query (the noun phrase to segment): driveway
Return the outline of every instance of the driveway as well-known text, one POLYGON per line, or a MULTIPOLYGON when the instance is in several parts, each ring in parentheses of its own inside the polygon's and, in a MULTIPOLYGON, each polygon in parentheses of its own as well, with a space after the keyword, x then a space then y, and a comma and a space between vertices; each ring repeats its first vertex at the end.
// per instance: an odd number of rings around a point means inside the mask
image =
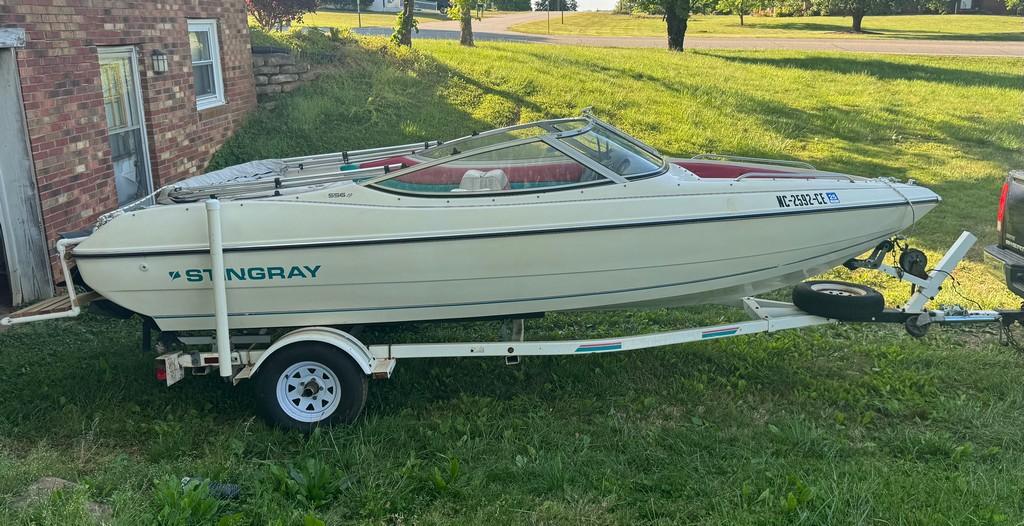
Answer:
MULTIPOLYGON (((694 49, 785 50, 857 52, 868 53, 964 56, 989 56, 1024 57, 1024 42, 1001 42, 945 40, 845 39, 740 37, 689 37, 685 40, 687 48, 694 49)), ((600 47, 645 48, 667 48, 666 39, 661 37, 610 37, 526 34, 510 31, 509 27, 515 24, 546 19, 548 12, 527 12, 487 18, 481 21, 473 20, 474 38, 481 41, 505 41, 600 47)), ((419 24, 420 31, 413 38, 446 39, 459 39, 458 21, 431 21, 419 24)), ((370 35, 391 35, 391 29, 374 27, 354 30, 359 34, 370 35)), ((558 13, 552 13, 552 18, 557 17, 558 13)))

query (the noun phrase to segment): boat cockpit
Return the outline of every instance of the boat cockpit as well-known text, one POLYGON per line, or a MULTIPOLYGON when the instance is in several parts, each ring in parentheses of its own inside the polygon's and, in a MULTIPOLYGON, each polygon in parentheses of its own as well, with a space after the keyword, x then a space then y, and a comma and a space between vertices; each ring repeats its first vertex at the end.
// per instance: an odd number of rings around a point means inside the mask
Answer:
POLYGON ((398 156, 367 163, 359 168, 398 164, 406 168, 360 182, 378 189, 419 194, 474 195, 480 192, 507 192, 561 189, 572 186, 617 182, 660 174, 666 169, 666 164, 657 151, 616 129, 592 118, 577 118, 535 122, 462 138, 426 149, 413 155, 398 156))

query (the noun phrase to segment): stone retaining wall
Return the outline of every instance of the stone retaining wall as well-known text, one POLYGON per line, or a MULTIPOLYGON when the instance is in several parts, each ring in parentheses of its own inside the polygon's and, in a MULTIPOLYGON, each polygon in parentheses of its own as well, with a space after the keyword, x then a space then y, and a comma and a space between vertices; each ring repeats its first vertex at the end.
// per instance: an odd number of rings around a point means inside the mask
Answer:
POLYGON ((310 70, 310 65, 298 63, 293 55, 286 53, 270 53, 266 54, 252 54, 256 93, 262 98, 279 93, 291 91, 307 82, 316 78, 317 73, 310 70))

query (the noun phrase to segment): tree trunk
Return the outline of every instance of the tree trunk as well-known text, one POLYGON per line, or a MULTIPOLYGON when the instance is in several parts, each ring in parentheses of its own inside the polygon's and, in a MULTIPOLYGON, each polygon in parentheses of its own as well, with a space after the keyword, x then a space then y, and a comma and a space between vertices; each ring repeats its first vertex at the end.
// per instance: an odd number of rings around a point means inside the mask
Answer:
POLYGON ((403 9, 400 15, 400 22, 396 28, 396 32, 392 38, 400 45, 412 47, 412 35, 414 20, 414 11, 413 13, 414 4, 413 0, 405 0, 403 3, 403 9))
POLYGON ((862 21, 865 15, 861 14, 855 14, 852 16, 853 20, 852 28, 853 32, 860 33, 862 32, 862 21))
POLYGON ((687 20, 688 16, 683 16, 679 15, 675 8, 666 10, 666 18, 668 37, 668 49, 675 51, 684 51, 684 39, 687 26, 687 20))
POLYGON ((468 3, 461 9, 460 29, 461 33, 460 44, 466 46, 474 46, 473 32, 472 27, 472 11, 468 3))
POLYGON ((740 21, 740 25, 743 26, 744 26, 744 15, 741 11, 739 15, 740 21))

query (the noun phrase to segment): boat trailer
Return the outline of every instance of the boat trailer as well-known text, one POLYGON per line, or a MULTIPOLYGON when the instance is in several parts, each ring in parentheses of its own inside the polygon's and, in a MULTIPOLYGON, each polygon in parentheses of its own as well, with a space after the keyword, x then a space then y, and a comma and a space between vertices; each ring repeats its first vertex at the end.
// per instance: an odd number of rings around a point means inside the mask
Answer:
MULTIPOLYGON (((164 377, 168 385, 181 380, 185 369, 219 366, 222 376, 229 377, 235 382, 251 377, 270 353, 295 342, 309 340, 330 343, 350 355, 366 373, 376 379, 389 378, 399 358, 503 357, 509 365, 518 364, 520 357, 567 355, 629 351, 745 335, 775 332, 838 323, 844 320, 811 314, 788 302, 746 296, 741 303, 751 319, 747 321, 612 338, 544 341, 525 340, 524 319, 512 320, 512 340, 497 342, 415 343, 362 344, 358 339, 338 329, 326 327, 307 327, 290 332, 265 349, 238 351, 233 349, 246 345, 255 346, 272 343, 270 335, 228 336, 226 329, 216 331, 218 337, 178 337, 185 345, 211 345, 219 351, 224 343, 228 346, 227 352, 173 352, 159 355, 157 360, 164 365, 164 377)), ((932 325, 975 323, 1000 323, 1007 326, 1024 321, 1024 310, 968 310, 958 306, 947 306, 939 309, 923 310, 924 305, 936 297, 945 281, 976 241, 976 236, 964 231, 934 268, 924 273, 926 277, 910 274, 906 269, 881 263, 878 257, 858 267, 876 270, 910 283, 916 290, 901 308, 886 309, 874 316, 856 321, 875 323, 902 323, 911 337, 923 337, 932 325)), ((214 255, 215 277, 219 257, 214 255)))
MULTIPOLYGON (((228 318, 219 200, 206 200, 208 220, 216 328, 210 337, 161 333, 154 345, 150 333, 155 326, 151 320, 144 320, 144 350, 156 349, 157 378, 170 386, 184 379, 187 371, 194 375, 206 375, 213 371, 234 384, 254 377, 272 357, 283 363, 270 368, 279 376, 277 403, 287 407, 289 396, 280 392, 300 387, 304 396, 299 404, 320 400, 330 386, 308 375, 301 384, 292 385, 288 375, 298 378, 304 373, 295 368, 311 362, 287 358, 297 348, 313 346, 339 351, 348 357, 362 375, 362 397, 356 409, 340 421, 354 421, 365 400, 365 378, 384 379, 392 376, 397 360, 406 358, 501 357, 511 366, 525 356, 573 355, 629 351, 761 333, 768 333, 850 321, 903 324, 910 336, 923 337, 932 325, 996 322, 1005 330, 1014 323, 1024 322, 1024 311, 968 310, 958 306, 927 310, 923 307, 937 296, 944 283, 977 240, 973 234, 964 231, 933 269, 928 269, 924 253, 900 246, 900 239, 882 242, 867 259, 847 261, 847 268, 878 270, 912 285, 913 293, 907 302, 897 309, 885 309, 865 317, 840 315, 828 317, 802 310, 792 303, 749 297, 741 301, 750 319, 746 321, 629 336, 594 339, 548 341, 530 341, 525 339, 525 322, 521 319, 511 320, 511 338, 506 341, 490 342, 365 344, 351 334, 334 327, 303 327, 275 339, 264 330, 261 334, 231 334, 228 318), (904 251, 898 266, 885 265, 884 258, 898 247, 904 251), (187 350, 171 350, 180 344, 187 350)), ((35 321, 77 316, 89 302, 98 299, 94 293, 76 294, 69 266, 69 248, 85 238, 62 240, 56 244, 60 263, 68 284, 66 298, 48 300, 0 319, 0 325, 11 325, 35 321)), ((271 417, 276 423, 305 430, 328 418, 312 406, 283 408, 287 418, 271 417)), ((844 296, 839 289, 823 293, 844 296)))

